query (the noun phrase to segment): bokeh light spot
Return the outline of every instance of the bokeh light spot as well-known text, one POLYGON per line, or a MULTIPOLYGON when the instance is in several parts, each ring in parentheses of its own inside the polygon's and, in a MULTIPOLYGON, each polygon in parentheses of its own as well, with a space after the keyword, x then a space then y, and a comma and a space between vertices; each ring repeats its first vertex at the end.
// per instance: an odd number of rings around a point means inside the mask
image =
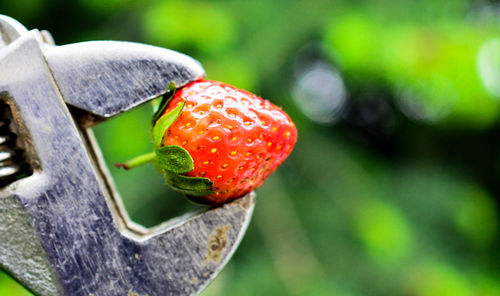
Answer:
POLYGON ((387 204, 377 201, 369 201, 361 205, 356 212, 355 221, 358 234, 361 240, 365 245, 368 252, 373 258, 378 263, 385 266, 391 266, 396 265, 409 256, 412 250, 413 243, 414 239, 412 230, 403 214, 396 208, 387 204))
POLYGON ((455 219, 458 227, 461 232, 465 236, 475 245, 483 247, 490 245, 495 238, 498 230, 498 218, 495 204, 491 197, 478 187, 471 187, 470 189, 465 191, 462 199, 455 214, 455 219))
POLYGON ((475 295, 472 291, 469 282, 466 277, 457 270, 451 266, 442 262, 425 262, 411 269, 407 275, 406 285, 407 285, 406 289, 413 292, 409 295, 424 296, 440 296, 444 295, 465 296, 475 295))
POLYGON ((500 38, 490 39, 490 40, 486 42, 480 47, 478 55, 478 61, 477 65, 480 78, 482 82, 489 94, 497 98, 500 98, 500 38))
POLYGON ((300 74, 296 83, 293 89, 293 97, 297 105, 304 114, 312 120, 318 123, 325 124, 333 123, 337 121, 345 105, 347 93, 342 77, 335 71, 325 63, 317 62, 307 70, 300 74))

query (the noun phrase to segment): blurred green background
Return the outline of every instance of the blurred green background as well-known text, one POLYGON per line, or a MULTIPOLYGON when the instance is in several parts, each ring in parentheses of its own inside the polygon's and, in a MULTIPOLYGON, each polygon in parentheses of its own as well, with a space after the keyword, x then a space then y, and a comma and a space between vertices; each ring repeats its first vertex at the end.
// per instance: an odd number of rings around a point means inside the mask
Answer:
MULTIPOLYGON (((257 205, 251 225, 239 248, 226 268, 202 295, 500 295, 499 233, 500 163, 500 0, 469 1, 463 0, 300 1, 236 0, 232 1, 48 0, 0 0, 0 12, 14 17, 28 27, 50 30, 58 44, 103 39, 137 41, 169 48, 191 55, 203 64, 209 79, 220 80, 251 91, 283 107, 297 124, 299 140, 291 156, 257 192, 257 205)), ((130 215, 137 222, 151 226, 196 207, 169 190, 151 166, 128 172, 115 170, 111 165, 151 149, 148 132, 151 106, 144 106, 94 128, 95 132, 130 215)), ((0 273, 0 295, 31 295, 6 275, 0 273)))

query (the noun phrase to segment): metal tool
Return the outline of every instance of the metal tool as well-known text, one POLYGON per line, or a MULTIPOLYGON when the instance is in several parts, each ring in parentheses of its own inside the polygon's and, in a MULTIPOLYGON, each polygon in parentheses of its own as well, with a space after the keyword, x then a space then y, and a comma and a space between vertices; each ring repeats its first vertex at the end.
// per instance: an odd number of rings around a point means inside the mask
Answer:
POLYGON ((162 94, 171 80, 179 87, 203 76, 204 72, 200 64, 191 58, 173 51, 141 44, 107 41, 55 46, 49 32, 35 30, 29 31, 12 18, 0 16, 0 134, 0 266, 37 295, 82 295, 89 296, 112 295, 191 295, 199 293, 220 271, 236 249, 248 225, 254 206, 254 193, 250 194, 223 206, 210 209, 200 214, 187 214, 150 229, 145 228, 130 221, 104 164, 101 154, 89 128, 100 122, 148 101, 162 94))

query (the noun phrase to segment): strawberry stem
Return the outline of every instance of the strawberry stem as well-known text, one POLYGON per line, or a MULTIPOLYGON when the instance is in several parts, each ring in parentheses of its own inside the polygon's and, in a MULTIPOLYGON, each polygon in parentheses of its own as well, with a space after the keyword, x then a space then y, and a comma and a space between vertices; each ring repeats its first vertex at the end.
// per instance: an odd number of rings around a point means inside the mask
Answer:
POLYGON ((133 158, 123 163, 117 163, 116 162, 115 167, 120 168, 122 168, 126 170, 135 168, 142 165, 146 164, 155 160, 156 156, 156 152, 150 152, 133 158))

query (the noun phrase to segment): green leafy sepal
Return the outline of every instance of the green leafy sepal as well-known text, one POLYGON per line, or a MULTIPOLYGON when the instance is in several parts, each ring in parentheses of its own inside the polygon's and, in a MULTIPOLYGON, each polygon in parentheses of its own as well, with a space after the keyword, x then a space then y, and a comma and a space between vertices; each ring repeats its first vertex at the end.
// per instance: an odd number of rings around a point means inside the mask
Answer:
POLYGON ((158 119, 153 127, 152 131, 153 143, 155 149, 160 147, 166 132, 169 128, 179 116, 186 102, 182 102, 181 104, 162 116, 158 119))
POLYGON ((162 146, 163 140, 167 131, 179 116, 186 102, 183 102, 167 113, 163 114, 175 93, 175 84, 171 82, 168 87, 167 92, 163 97, 155 112, 153 119, 152 135, 154 148, 154 152, 139 156, 122 164, 116 164, 117 167, 121 167, 127 169, 133 168, 144 164, 153 161, 160 172, 164 174, 167 184, 175 191, 179 192, 189 199, 197 203, 208 203, 199 197, 215 193, 212 189, 213 183, 210 179, 201 177, 191 177, 182 175, 194 170, 194 162, 188 151, 181 146, 173 145, 162 146))
MULTIPOLYGON (((213 187, 213 183, 210 179, 201 177, 191 177, 183 175, 166 172, 165 175, 165 179, 167 183, 173 190, 182 194, 188 199, 192 199, 192 197, 200 197, 216 193, 210 189, 213 187)), ((202 203, 200 198, 194 200, 197 203, 202 203)))
POLYGON ((155 111, 152 120, 152 125, 155 125, 156 121, 160 118, 166 109, 168 105, 168 104, 172 99, 174 96, 176 91, 176 87, 174 82, 170 82, 167 87, 166 93, 161 97, 161 101, 157 104, 158 100, 155 100, 151 102, 155 105, 153 107, 155 111))
POLYGON ((157 166, 161 169, 174 174, 181 174, 189 172, 194 169, 194 163, 192 158, 189 154, 188 151, 181 147, 176 145, 170 145, 164 146, 155 149, 156 158, 157 166))

